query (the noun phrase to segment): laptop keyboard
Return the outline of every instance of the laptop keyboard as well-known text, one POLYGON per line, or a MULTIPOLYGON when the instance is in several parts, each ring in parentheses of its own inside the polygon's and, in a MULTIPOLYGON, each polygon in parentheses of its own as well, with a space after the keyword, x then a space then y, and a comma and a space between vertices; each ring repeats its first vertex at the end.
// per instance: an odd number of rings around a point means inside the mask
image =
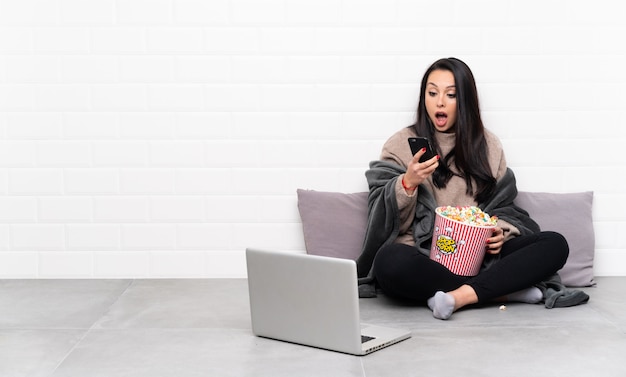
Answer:
POLYGON ((362 344, 370 340, 376 339, 374 338, 376 337, 371 337, 362 335, 361 338, 361 340, 362 344))

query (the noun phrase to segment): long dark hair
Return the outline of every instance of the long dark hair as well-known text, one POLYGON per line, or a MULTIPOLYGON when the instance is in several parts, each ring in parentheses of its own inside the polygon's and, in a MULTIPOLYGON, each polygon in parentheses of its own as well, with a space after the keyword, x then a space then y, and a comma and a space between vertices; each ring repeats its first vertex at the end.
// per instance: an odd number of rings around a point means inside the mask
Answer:
POLYGON ((425 93, 429 75, 436 70, 443 70, 451 72, 454 76, 456 91, 457 115, 455 126, 456 139, 454 148, 448 155, 442 156, 439 166, 433 174, 433 181, 436 187, 444 189, 454 174, 450 168, 450 164, 454 163, 461 177, 465 180, 467 188, 467 194, 473 196, 478 203, 484 202, 493 192, 496 182, 489 165, 487 146, 484 127, 480 114, 478 94, 474 77, 469 67, 463 62, 456 58, 444 58, 433 63, 427 70, 422 78, 416 121, 413 125, 418 135, 428 137, 441 157, 441 149, 435 137, 435 129, 427 113, 425 102, 425 93), (473 181, 477 187, 473 187, 473 181))

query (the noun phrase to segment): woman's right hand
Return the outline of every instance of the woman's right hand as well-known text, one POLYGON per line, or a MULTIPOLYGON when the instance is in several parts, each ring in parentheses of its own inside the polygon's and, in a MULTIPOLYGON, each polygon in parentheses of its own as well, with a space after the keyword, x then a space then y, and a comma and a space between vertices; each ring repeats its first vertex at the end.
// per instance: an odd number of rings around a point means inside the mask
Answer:
POLYGON ((427 151, 423 148, 414 155, 407 168, 407 170, 403 179, 404 188, 414 189, 426 180, 435 170, 439 164, 439 154, 430 159, 420 163, 419 160, 422 155, 427 151))

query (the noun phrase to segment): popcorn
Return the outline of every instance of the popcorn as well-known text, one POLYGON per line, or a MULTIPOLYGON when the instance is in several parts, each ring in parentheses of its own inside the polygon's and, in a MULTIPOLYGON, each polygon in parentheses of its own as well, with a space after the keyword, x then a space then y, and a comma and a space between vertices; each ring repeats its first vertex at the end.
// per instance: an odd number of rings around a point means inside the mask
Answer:
POLYGON ((438 207, 436 210, 438 214, 455 221, 474 226, 485 227, 494 227, 497 223, 497 216, 490 216, 479 208, 474 206, 466 206, 462 207, 458 206, 445 206, 443 207, 438 207))

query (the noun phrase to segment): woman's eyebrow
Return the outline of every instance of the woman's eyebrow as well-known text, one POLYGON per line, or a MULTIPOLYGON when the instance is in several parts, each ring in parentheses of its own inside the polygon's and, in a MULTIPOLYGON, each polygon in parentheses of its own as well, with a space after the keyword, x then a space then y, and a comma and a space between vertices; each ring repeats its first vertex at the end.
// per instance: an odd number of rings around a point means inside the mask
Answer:
MULTIPOLYGON (((453 85, 450 85, 445 88, 447 89, 454 89, 456 87, 454 83, 453 85)), ((435 88, 439 88, 438 87, 435 83, 431 82, 428 82, 428 85, 431 85, 435 87, 435 88)))

